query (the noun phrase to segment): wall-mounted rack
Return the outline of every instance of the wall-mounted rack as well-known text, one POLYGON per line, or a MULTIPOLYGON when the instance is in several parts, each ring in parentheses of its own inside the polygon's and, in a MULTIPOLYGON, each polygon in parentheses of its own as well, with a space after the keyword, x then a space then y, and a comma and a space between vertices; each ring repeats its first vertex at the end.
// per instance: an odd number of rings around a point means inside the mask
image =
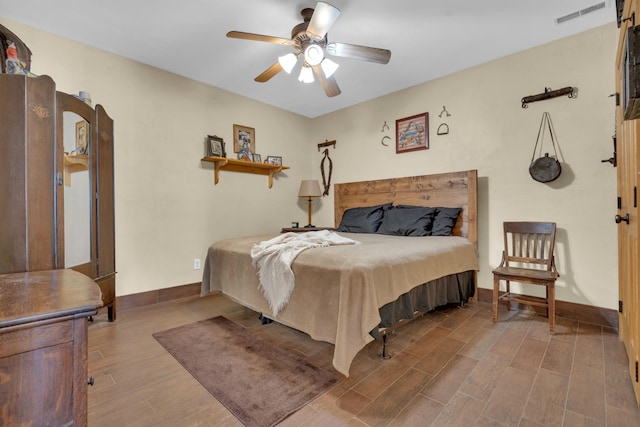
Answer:
POLYGON ((575 89, 572 87, 566 87, 561 89, 555 90, 551 90, 551 88, 545 88, 544 92, 539 94, 524 97, 521 101, 522 103, 522 108, 527 108, 528 104, 534 102, 545 100, 562 96, 567 96, 570 98, 575 98, 577 94, 575 89))
POLYGON ((323 147, 333 146, 335 150, 336 141, 327 141, 327 140, 323 143, 321 143, 317 144, 318 148, 319 153, 323 147))

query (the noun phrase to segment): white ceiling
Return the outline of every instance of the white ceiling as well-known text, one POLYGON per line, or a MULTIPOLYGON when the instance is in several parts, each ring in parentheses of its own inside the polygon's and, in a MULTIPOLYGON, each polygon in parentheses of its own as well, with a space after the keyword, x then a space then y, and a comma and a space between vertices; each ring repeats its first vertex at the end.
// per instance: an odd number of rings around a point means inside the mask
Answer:
MULTIPOLYGON (((319 83, 304 84, 297 81, 298 65, 291 75, 281 72, 266 83, 257 83, 253 79, 276 61, 279 56, 294 50, 290 47, 262 42, 226 38, 225 34, 232 30, 289 38, 292 27, 301 22, 300 10, 315 6, 315 0, 300 1, 274 0, 107 0, 0 0, 0 16, 95 47, 312 118, 421 83, 507 55, 616 21, 615 0, 605 0, 605 8, 558 25, 555 19, 598 3, 602 0, 328 0, 343 12, 328 33, 328 40, 389 49, 392 53, 390 63, 383 65, 342 58, 333 58, 340 66, 335 77, 343 93, 333 98, 326 97, 319 83)), ((37 64, 38 52, 33 52, 33 63, 37 64)))

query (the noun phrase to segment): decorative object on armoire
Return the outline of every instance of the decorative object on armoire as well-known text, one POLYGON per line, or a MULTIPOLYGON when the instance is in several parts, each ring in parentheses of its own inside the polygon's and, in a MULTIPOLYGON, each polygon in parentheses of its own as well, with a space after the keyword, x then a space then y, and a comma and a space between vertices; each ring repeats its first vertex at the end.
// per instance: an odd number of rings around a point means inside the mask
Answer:
POLYGON ((24 74, 24 70, 17 56, 17 51, 15 45, 12 41, 8 41, 8 46, 6 50, 6 55, 7 59, 6 60, 5 69, 7 74, 24 74))
POLYGON ((559 177, 561 173, 561 165, 558 159, 558 153, 556 149, 555 134, 549 112, 544 112, 541 122, 529 169, 529 173, 534 180, 544 183, 553 181, 559 177), (555 157, 550 157, 548 153, 543 156, 536 159, 536 153, 538 150, 538 143, 540 146, 538 156, 542 154, 542 147, 544 140, 545 129, 548 129, 555 154, 555 157))
POLYGON ((561 89, 555 90, 550 89, 552 88, 545 87, 544 92, 539 94, 528 96, 522 98, 521 103, 522 108, 527 108, 529 103, 550 99, 566 95, 572 99, 577 97, 577 88, 571 87, 565 87, 561 89))
POLYGON ((0 74, 0 116, 4 118, 0 130, 0 182, 12 184, 0 186, 0 199, 13 201, 3 207, 3 219, 0 226, 0 274, 59 269, 73 269, 93 279, 101 289, 103 303, 108 309, 108 317, 111 322, 116 316, 113 151, 113 121, 100 104, 93 108, 71 95, 56 91, 54 80, 47 76, 31 77, 20 75, 0 74), (81 120, 87 121, 88 153, 85 157, 67 154, 75 149, 74 125, 81 120), (75 177, 65 185, 64 175, 75 177))
POLYGON ((313 74, 317 77, 326 95, 330 97, 339 95, 341 91, 333 75, 339 65, 326 58, 326 54, 382 64, 388 63, 391 55, 390 50, 335 42, 327 43, 327 33, 339 16, 341 10, 325 2, 317 2, 315 9, 305 8, 301 12, 304 22, 297 25, 292 29, 290 39, 236 31, 227 32, 227 37, 239 39, 259 41, 291 46, 298 52, 292 53, 279 57, 277 62, 254 79, 258 82, 266 82, 282 70, 290 74, 300 56, 304 59, 300 75, 298 80, 304 83, 310 83, 314 81, 313 74))
POLYGON ((318 180, 302 180, 299 190, 298 197, 308 197, 308 224, 304 227, 306 228, 316 227, 312 223, 312 198, 316 197, 321 197, 322 195, 319 185, 318 180))
POLYGON ((400 153, 428 149, 429 145, 428 113, 427 112, 397 120, 396 121, 396 153, 400 153))
POLYGON ((255 129, 248 127, 235 124, 233 126, 233 130, 234 152, 238 153, 242 150, 246 150, 251 153, 255 153, 255 129))
POLYGON ((91 106, 92 104, 90 93, 85 91, 79 91, 79 99, 86 103, 87 105, 91 106))
POLYGON ((16 51, 18 60, 23 71, 29 72, 31 63, 31 58, 32 54, 30 50, 18 36, 2 25, 0 25, 0 56, 1 60, 0 65, 0 73, 9 73, 6 69, 7 53, 7 49, 9 46, 9 42, 12 42, 16 51))
POLYGON ((206 148, 207 156, 226 157, 225 144, 222 138, 215 135, 208 135, 206 142, 206 148))

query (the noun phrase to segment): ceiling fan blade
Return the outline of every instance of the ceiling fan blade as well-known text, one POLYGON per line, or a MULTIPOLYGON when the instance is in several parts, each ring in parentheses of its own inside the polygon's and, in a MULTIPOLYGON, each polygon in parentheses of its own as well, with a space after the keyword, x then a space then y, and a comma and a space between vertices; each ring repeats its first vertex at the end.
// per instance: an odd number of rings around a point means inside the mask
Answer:
POLYGON ((315 8, 306 31, 307 35, 312 39, 319 40, 324 38, 329 30, 340 15, 340 10, 337 8, 325 2, 318 2, 315 8))
POLYGON ((240 39, 266 42, 284 45, 293 45, 293 42, 289 39, 278 37, 257 34, 235 31, 229 31, 226 35, 227 37, 240 39))
POLYGON ((341 91, 334 77, 333 76, 325 77, 324 73, 320 65, 317 65, 312 67, 312 68, 322 87, 328 97, 333 97, 339 95, 341 91))
POLYGON ((382 64, 386 64, 389 62, 391 55, 391 51, 386 49, 376 48, 343 43, 333 42, 326 45, 326 50, 330 55, 355 59, 382 64))
POLYGON ((260 83, 266 82, 282 70, 282 67, 279 62, 277 62, 274 64, 254 79, 257 82, 262 82, 260 83))

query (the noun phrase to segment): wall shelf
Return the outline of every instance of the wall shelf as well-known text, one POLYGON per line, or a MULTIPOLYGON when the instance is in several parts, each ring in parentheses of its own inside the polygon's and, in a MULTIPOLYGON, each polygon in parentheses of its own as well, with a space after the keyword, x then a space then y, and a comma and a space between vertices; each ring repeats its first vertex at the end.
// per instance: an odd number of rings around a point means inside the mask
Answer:
POLYGON ((74 173, 88 170, 88 155, 66 155, 65 153, 64 160, 64 184, 67 186, 71 186, 71 174, 74 173))
POLYGON ((214 163, 214 184, 218 184, 219 180, 219 172, 222 170, 255 174, 264 175, 268 176, 269 181, 268 185, 270 189, 273 184, 273 176, 277 173, 290 168, 286 166, 271 165, 266 163, 261 163, 246 161, 214 156, 208 156, 201 159, 203 161, 214 163))

